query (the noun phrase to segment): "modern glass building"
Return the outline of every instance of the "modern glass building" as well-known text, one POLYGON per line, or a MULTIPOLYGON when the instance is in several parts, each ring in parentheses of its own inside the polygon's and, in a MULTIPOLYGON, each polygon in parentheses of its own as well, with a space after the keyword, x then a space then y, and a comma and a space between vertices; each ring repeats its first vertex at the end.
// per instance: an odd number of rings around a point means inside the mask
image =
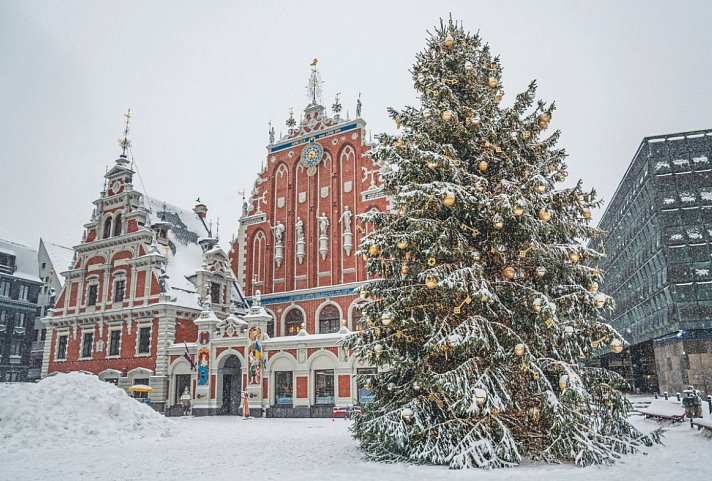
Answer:
POLYGON ((598 226, 606 233, 603 243, 606 256, 602 264, 605 274, 605 291, 615 299, 616 307, 610 322, 632 344, 622 354, 604 356, 602 362, 624 375, 635 389, 643 392, 658 391, 678 392, 690 384, 712 395, 712 129, 678 134, 648 137, 643 140, 598 226))

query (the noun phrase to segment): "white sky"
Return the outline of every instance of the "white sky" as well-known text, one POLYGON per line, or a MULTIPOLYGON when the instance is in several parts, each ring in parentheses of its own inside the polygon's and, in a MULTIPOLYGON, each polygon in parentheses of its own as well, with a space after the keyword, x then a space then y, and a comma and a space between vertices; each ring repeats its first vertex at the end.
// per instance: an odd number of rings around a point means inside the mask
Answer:
POLYGON ((570 179, 580 178, 610 199, 643 136, 710 128, 712 48, 709 20, 712 14, 712 2, 630 1, 368 1, 348 2, 40 1, 2 0, 0 10, 0 237, 36 247, 40 238, 68 246, 77 244, 101 189, 105 168, 117 158, 125 110, 131 107, 133 152, 148 195, 191 209, 197 196, 208 205, 210 218, 220 218, 220 238, 226 242, 236 231, 241 208, 240 189, 250 190, 266 154, 269 119, 282 131, 291 106, 298 115, 307 104, 306 89, 310 60, 317 56, 324 85, 323 104, 330 107, 337 91, 353 118, 357 93, 362 92, 363 115, 373 133, 395 128, 386 115, 386 106, 417 105, 408 70, 425 43, 426 31, 450 13, 472 31, 478 31, 502 59, 507 103, 535 77, 539 83, 538 96, 559 106, 551 125, 563 131, 561 144, 569 153, 570 179))

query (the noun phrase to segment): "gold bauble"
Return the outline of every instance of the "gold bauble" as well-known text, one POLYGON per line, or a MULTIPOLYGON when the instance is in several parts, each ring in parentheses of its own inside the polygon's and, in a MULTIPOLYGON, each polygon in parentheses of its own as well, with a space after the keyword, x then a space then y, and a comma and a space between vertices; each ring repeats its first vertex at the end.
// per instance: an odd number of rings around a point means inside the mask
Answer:
POLYGON ((528 91, 526 94, 526 98, 529 100, 534 100, 535 96, 535 93, 532 91, 528 91))
POLYGON ((535 421, 537 421, 540 417, 540 412, 539 408, 535 407, 533 407, 528 410, 528 414, 531 419, 535 421))
POLYGON ((546 122, 541 120, 538 122, 538 126, 542 129, 547 129, 549 124, 546 122))
POLYGON ((485 403, 487 399, 487 393, 484 389, 480 388, 475 388, 473 393, 474 395, 475 400, 478 406, 480 407, 484 406, 485 403))
POLYGON ((399 138, 400 139, 397 139, 395 143, 395 147, 400 148, 401 148, 405 145, 404 144, 403 140, 399 138))
POLYGON ((513 215, 519 217, 517 216, 521 216, 524 212, 524 211, 523 207, 517 205, 513 207, 512 212, 513 215))
POLYGON ((379 344, 376 344, 374 347, 374 352, 377 358, 381 358, 380 357, 382 354, 384 349, 383 345, 379 344))
POLYGON ((373 244, 368 248, 368 253, 373 256, 378 255, 380 251, 379 247, 377 245, 373 244))
POLYGON ((403 250, 407 248, 408 246, 408 244, 406 240, 399 240, 397 243, 397 248, 403 250))
POLYGON ((389 326, 392 322, 394 318, 392 313, 390 311, 386 311, 382 314, 381 319, 381 321, 384 326, 389 326))
POLYGON ((476 126, 480 124, 481 120, 478 114, 475 116, 471 118, 471 123, 476 126))
POLYGON ((544 210, 541 210, 538 214, 538 218, 542 221, 549 221, 551 217, 551 215, 548 211, 544 210))
POLYGON ((541 298, 535 298, 532 302, 532 309, 536 312, 537 312, 541 311, 543 302, 541 298))
POLYGON ((540 120, 543 120, 544 122, 548 122, 551 120, 551 116, 549 113, 545 113, 540 116, 540 120))
POLYGON ((575 263, 579 261, 580 260, 580 256, 579 254, 575 252, 571 252, 568 256, 570 261, 575 263))
POLYGON ((481 260, 481 256, 480 252, 475 250, 476 251, 472 251, 471 255, 474 262, 478 262, 481 260))
POLYGON ((498 102, 500 102, 502 100, 503 96, 499 94, 498 93, 495 97, 495 101, 498 102))
POLYGON ((453 46, 454 42, 454 40, 453 38, 449 33, 444 40, 443 44, 444 44, 445 47, 449 48, 453 46))
POLYGON ((426 162, 427 167, 434 170, 435 169, 437 168, 439 164, 435 161, 431 161, 433 160, 426 162))
POLYGON ((612 352, 617 353, 619 353, 623 351, 624 347, 623 343, 618 339, 614 339, 610 344, 610 348, 612 352))
POLYGON ((425 109, 423 112, 423 116, 425 119, 429 119, 431 115, 431 111, 429 109, 425 109))
POLYGON ((455 195, 451 193, 446 193, 442 201, 444 205, 448 207, 452 207, 455 203, 456 202, 455 195))
POLYGON ((565 374, 559 377, 559 386, 561 390, 567 389, 566 388, 568 384, 569 376, 565 374))
POLYGON ((518 134, 516 132, 512 132, 511 131, 510 136, 511 139, 516 141, 518 138, 518 134))
POLYGON ((397 115, 394 120, 397 128, 400 128, 402 120, 400 116, 398 115, 397 115))
POLYGON ((502 275, 507 279, 513 279, 516 273, 515 269, 510 266, 506 266, 502 271, 502 275))
POLYGON ((452 113, 448 110, 444 110, 441 115, 442 119, 445 121, 450 121, 452 118, 452 113))
POLYGON ((470 72, 474 70, 474 66, 473 65, 470 61, 466 61, 464 65, 464 69, 469 72, 470 72))
POLYGON ((597 282, 593 281, 588 285, 587 290, 592 293, 597 293, 599 289, 599 285, 597 282))
POLYGON ((497 87, 498 83, 497 79, 493 77, 490 77, 488 80, 488 85, 491 87, 497 87))
POLYGON ((590 210, 586 209, 584 209, 582 213, 582 217, 585 219, 589 219, 591 217, 592 213, 590 210))
POLYGON ((537 267, 535 272, 538 277, 543 277, 546 273, 546 269, 544 266, 541 266, 537 267))
POLYGON ((518 357, 522 357, 523 356, 525 352, 525 348, 524 344, 520 344, 522 343, 518 344, 514 347, 514 352, 518 357))
POLYGON ((542 184, 537 184, 535 188, 535 191, 539 193, 543 193, 546 192, 546 185, 542 184))
POLYGON ((412 418, 414 414, 413 410, 409 408, 406 408, 401 411, 401 416, 404 421, 409 422, 412 418))
POLYGON ((430 276, 428 276, 425 281, 425 285, 430 289, 433 289, 437 287, 437 281, 434 277, 430 276))
POLYGON ((503 220, 499 219, 498 220, 494 220, 492 225, 495 230, 501 230, 504 226, 503 220))
POLYGON ((400 271, 402 275, 407 275, 410 271, 410 269, 408 265, 403 265, 400 271))
POLYGON ((594 297, 594 306, 597 308, 601 308, 605 305, 606 299, 606 298, 605 294, 599 293, 597 293, 594 297))
POLYGON ((487 170, 488 166, 488 164, 487 162, 483 160, 484 161, 480 161, 478 165, 478 169, 481 171, 483 171, 487 170))

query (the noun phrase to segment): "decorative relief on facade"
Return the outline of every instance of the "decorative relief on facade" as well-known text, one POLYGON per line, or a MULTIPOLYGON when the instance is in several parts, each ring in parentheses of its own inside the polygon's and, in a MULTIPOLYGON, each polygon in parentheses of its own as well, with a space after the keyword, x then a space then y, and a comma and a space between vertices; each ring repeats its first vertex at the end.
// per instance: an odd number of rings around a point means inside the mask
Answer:
POLYGON ((327 198, 329 194, 329 187, 327 186, 321 188, 320 193, 321 198, 327 198))
POLYGON ((306 200, 306 192, 299 192, 298 195, 298 202, 300 203, 304 203, 306 200))
POLYGON ((365 182, 370 180, 369 190, 373 190, 377 188, 376 177, 378 176, 380 182, 380 174, 379 169, 375 168, 374 169, 370 169, 365 166, 362 166, 362 177, 361 182, 365 182))
POLYGON ((352 190, 353 186, 353 182, 351 181, 345 181, 343 185, 343 192, 346 193, 350 193, 352 190))
POLYGON ((299 216, 295 224, 296 244, 296 254, 298 261, 300 264, 303 262, 305 255, 305 242, 304 237, 303 222, 299 216))
POLYGON ((277 207, 281 209, 282 208, 285 206, 285 198, 283 197, 279 197, 277 200, 277 207))
POLYGON ((323 260, 325 260, 329 250, 328 245, 328 234, 329 220, 325 213, 322 212, 321 216, 317 216, 319 223, 320 234, 319 239, 319 251, 323 260))

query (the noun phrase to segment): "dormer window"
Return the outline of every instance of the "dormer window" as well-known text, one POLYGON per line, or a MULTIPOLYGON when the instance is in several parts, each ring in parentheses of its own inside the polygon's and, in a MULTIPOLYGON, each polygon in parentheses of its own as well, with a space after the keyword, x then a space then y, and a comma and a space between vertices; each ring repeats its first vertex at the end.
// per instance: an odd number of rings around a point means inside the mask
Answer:
POLYGON ((14 272, 15 261, 15 257, 11 255, 7 254, 0 254, 0 272, 11 274, 15 273, 14 272))
POLYGON ((122 215, 118 213, 114 219, 113 228, 113 236, 117 236, 121 235, 122 231, 122 215))
POLYGON ((111 234, 112 222, 112 221, 111 217, 107 217, 104 223, 103 232, 103 237, 101 238, 105 239, 109 238, 111 234))
POLYGON ((216 304, 220 304, 221 302, 220 296, 221 292, 221 285, 217 283, 211 283, 211 303, 216 304))

